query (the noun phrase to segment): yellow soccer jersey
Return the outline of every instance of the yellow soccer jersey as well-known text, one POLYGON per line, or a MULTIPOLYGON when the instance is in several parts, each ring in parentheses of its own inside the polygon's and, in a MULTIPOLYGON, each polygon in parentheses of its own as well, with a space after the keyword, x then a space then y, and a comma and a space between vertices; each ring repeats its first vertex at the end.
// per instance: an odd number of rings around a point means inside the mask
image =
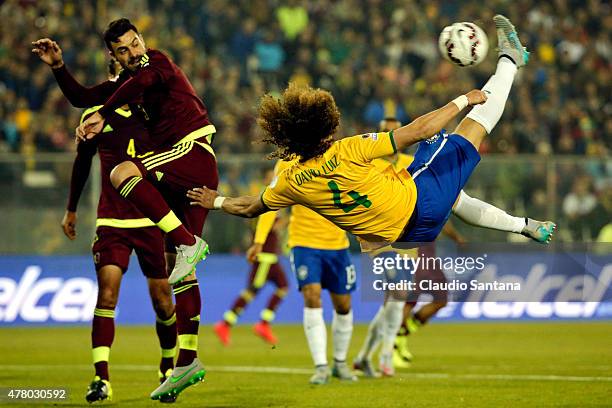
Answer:
POLYGON ((401 153, 396 153, 396 154, 382 158, 374 159, 372 162, 379 171, 383 173, 388 172, 401 173, 408 168, 414 159, 412 155, 401 153))
MULTIPOLYGON (((336 250, 348 248, 349 242, 345 231, 344 231, 329 221, 310 209, 300 205, 293 205, 291 208, 291 214, 288 229, 288 244, 290 248, 299 246, 316 249, 331 250, 336 250)), ((292 166, 297 161, 278 161, 275 167, 275 175, 277 175, 287 168, 292 166)))
POLYGON ((394 242, 400 235, 415 207, 417 191, 414 182, 407 172, 388 174, 379 172, 371 160, 396 153, 395 144, 391 133, 373 133, 355 136, 336 141, 322 156, 311 159, 303 163, 295 161, 277 176, 261 195, 265 205, 274 210, 296 204, 301 204, 313 210, 346 231, 350 232, 363 240, 371 242, 394 242))

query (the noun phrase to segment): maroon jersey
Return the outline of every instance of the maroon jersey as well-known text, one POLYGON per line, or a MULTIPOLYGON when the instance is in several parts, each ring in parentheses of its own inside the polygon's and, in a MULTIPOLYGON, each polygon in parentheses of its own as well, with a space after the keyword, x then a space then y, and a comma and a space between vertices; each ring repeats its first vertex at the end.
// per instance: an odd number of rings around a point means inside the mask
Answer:
MULTIPOLYGON (((102 133, 93 139, 79 143, 71 180, 69 201, 67 207, 68 211, 76 211, 77 204, 89 172, 91 161, 97 150, 100 158, 101 174, 101 193, 98 206, 97 217, 107 219, 141 219, 146 217, 129 202, 121 196, 111 183, 110 178, 110 173, 115 166, 124 161, 129 160, 150 151, 152 147, 152 142, 144 125, 128 110, 117 109, 107 116, 105 127, 102 133)), ((83 115, 83 119, 97 111, 100 107, 87 110, 83 115)))
POLYGON ((206 107, 181 69, 163 53, 157 50, 149 49, 140 62, 141 67, 127 80, 121 83, 119 87, 105 103, 100 112, 104 117, 115 108, 127 104, 135 104, 139 109, 139 113, 147 125, 150 135, 157 147, 170 146, 176 143, 189 134, 210 124, 206 107))
POLYGON ((53 71, 61 90, 74 107, 87 107, 104 104, 99 113, 106 118, 118 107, 128 104, 131 110, 145 123, 156 149, 171 146, 192 132, 211 124, 208 117, 207 109, 182 70, 163 53, 150 48, 140 61, 141 66, 135 73, 124 69, 116 80, 104 82, 93 87, 85 87, 78 83, 64 66, 53 71))

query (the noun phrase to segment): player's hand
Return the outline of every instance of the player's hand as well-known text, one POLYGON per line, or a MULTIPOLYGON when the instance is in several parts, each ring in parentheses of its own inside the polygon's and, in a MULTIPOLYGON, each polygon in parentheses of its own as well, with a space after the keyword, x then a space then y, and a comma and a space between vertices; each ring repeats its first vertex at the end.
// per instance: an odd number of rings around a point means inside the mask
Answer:
POLYGON ((102 132, 104 126, 105 120, 97 111, 76 128, 76 136, 77 140, 87 140, 93 138, 97 134, 102 132))
POLYGON ((467 99, 468 97, 468 102, 470 106, 476 105, 484 103, 487 99, 487 96, 485 92, 481 90, 472 90, 466 94, 467 99))
POLYGON ((58 44, 54 41, 48 38, 45 38, 32 42, 32 52, 37 55, 38 55, 40 59, 52 68, 56 69, 64 65, 62 55, 62 51, 58 44))
POLYGON ((197 205, 209 209, 214 209, 214 202, 215 198, 219 195, 217 191, 209 189, 204 186, 200 188, 195 188, 187 192, 187 197, 192 200, 189 205, 197 205))
POLYGON ((246 253, 247 260, 251 263, 253 263, 257 262, 257 258, 258 254, 262 252, 263 246, 262 244, 257 243, 253 243, 248 249, 246 253))
POLYGON ((76 212, 66 211, 62 220, 61 225, 64 233, 70 240, 74 240, 77 234, 76 231, 76 227, 77 217, 76 212))

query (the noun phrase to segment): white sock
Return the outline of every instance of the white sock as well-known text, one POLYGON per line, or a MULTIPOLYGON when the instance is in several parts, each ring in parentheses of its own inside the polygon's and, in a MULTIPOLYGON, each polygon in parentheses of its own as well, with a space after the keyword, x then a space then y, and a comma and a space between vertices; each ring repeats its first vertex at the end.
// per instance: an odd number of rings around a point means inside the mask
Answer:
POLYGON ((376 314, 372 320, 369 325, 367 334, 363 344, 358 354, 357 358, 358 360, 371 359, 373 354, 381 340, 381 332, 380 328, 384 311, 384 306, 380 306, 376 314))
POLYGON ((382 329, 382 344, 381 355, 387 355, 393 352, 395 340, 402 323, 404 302, 388 300, 384 307, 384 315, 382 329))
POLYGON ((476 226, 492 229, 517 233, 521 233, 525 226, 525 218, 512 216, 502 210, 476 198, 471 197, 461 190, 457 203, 453 209, 453 213, 463 221, 469 224, 476 226))
POLYGON ((315 366, 327 365, 327 359, 326 355, 327 347, 327 334, 325 324, 323 317, 323 308, 310 308, 304 307, 303 324, 306 337, 315 366))
POLYGON ((353 315, 352 310, 348 313, 343 315, 334 312, 332 323, 333 349, 333 356, 335 361, 341 362, 346 361, 347 354, 353 330, 353 315))
POLYGON ((490 133, 501 117, 512 85, 517 69, 516 65, 506 58, 501 58, 498 62, 496 72, 485 85, 482 90, 486 92, 488 99, 484 104, 476 105, 467 116, 480 124, 486 129, 487 133, 490 133))

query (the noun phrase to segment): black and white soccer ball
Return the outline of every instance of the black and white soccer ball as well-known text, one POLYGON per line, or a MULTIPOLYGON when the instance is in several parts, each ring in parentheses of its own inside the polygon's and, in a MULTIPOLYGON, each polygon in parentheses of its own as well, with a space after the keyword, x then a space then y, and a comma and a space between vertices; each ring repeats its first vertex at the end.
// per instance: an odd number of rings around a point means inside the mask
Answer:
POLYGON ((461 67, 475 66, 482 62, 486 56, 489 48, 488 39, 484 31, 474 23, 466 22, 458 22, 444 28, 439 37, 439 49, 443 57, 449 61, 461 67))

